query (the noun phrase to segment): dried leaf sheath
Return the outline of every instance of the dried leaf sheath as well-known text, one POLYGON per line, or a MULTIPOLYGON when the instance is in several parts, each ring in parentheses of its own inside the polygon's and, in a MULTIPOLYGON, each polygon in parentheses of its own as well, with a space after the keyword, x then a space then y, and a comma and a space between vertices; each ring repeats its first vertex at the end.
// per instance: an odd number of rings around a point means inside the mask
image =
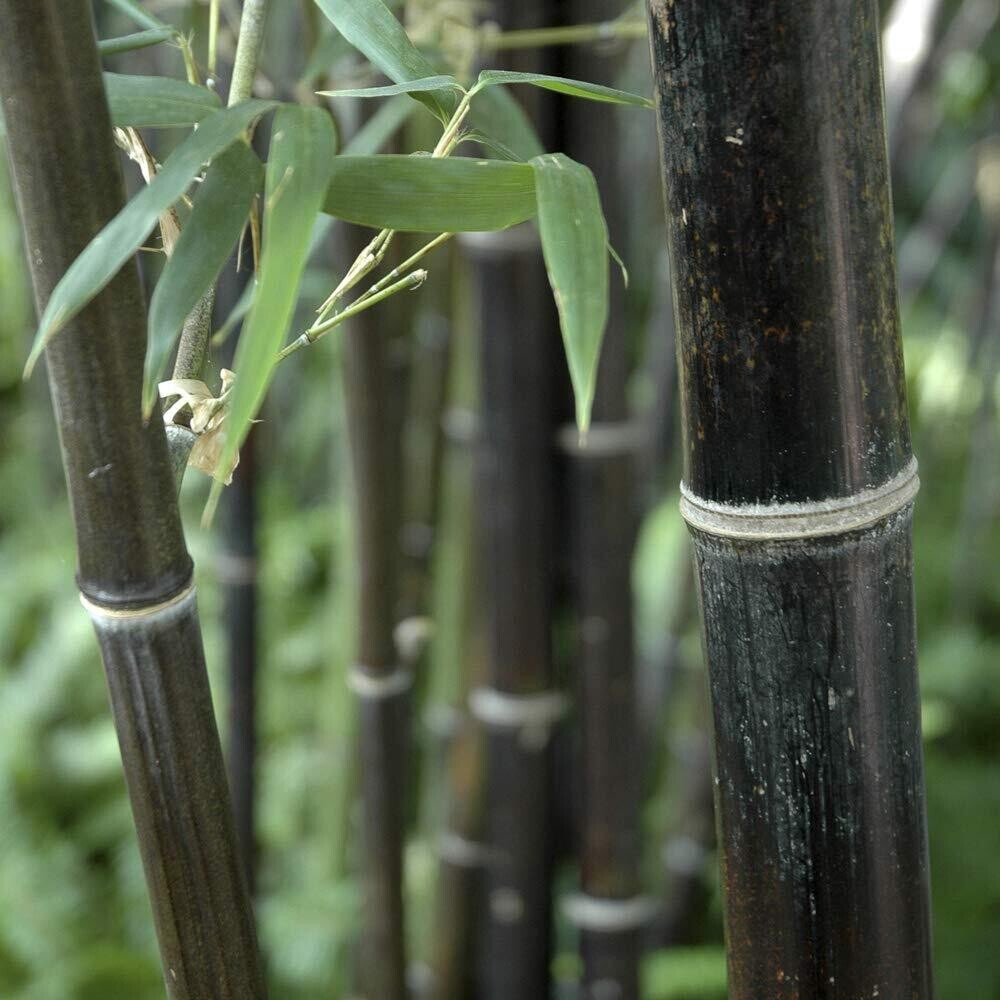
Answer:
MULTIPOLYGON (((139 410, 146 322, 137 273, 131 262, 52 342, 46 354, 77 538, 79 586, 94 611, 169 993, 175 999, 264 997, 251 911, 236 856, 229 805, 193 596, 187 596, 192 568, 181 530, 160 416, 143 425, 139 410)), ((0 80, 14 180, 39 311, 69 264, 121 206, 122 190, 95 48, 89 4, 81 0, 28 4, 0 1, 0 80)))

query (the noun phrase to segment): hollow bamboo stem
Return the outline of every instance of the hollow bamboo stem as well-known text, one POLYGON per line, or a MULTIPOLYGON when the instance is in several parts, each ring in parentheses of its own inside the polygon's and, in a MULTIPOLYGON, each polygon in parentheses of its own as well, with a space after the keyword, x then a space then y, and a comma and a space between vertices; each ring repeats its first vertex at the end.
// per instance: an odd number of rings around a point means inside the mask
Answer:
POLYGON ((671 257, 674 267, 684 438, 683 512, 692 528, 714 719, 717 806, 731 998, 811 996, 837 1000, 884 993, 922 1000, 932 997, 928 872, 913 602, 910 527, 916 481, 910 448, 896 292, 876 3, 784 0, 763 5, 744 0, 651 0, 649 10, 671 257))
MULTIPOLYGON (((192 582, 192 564, 184 543, 159 409, 145 425, 139 408, 146 331, 143 301, 135 264, 130 264, 50 343, 46 356, 76 530, 79 586, 99 639, 169 995, 180 1000, 265 997, 250 904, 237 853, 229 797, 207 679, 192 582)), ((70 263, 121 207, 123 194, 97 56, 89 2, 45 0, 31 5, 3 0, 0 4, 0 79, 15 185, 39 310, 70 263)))

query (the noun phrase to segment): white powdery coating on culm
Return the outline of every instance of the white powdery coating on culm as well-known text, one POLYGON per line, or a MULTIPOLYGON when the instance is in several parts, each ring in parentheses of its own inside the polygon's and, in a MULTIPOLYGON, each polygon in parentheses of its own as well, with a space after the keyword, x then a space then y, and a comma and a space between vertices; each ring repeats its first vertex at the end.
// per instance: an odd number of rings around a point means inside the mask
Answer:
POLYGON ((194 583, 190 585, 166 600, 143 606, 128 608, 106 606, 94 602, 81 593, 80 598, 81 603, 88 612, 96 626, 107 629, 125 625, 138 621, 150 621, 172 617, 185 609, 188 604, 196 599, 196 589, 194 583))
POLYGON ((917 462, 914 457, 899 474, 881 486, 861 491, 849 497, 839 497, 824 501, 733 505, 717 503, 697 496, 681 483, 680 513, 690 527, 704 533, 728 538, 765 541, 798 539, 841 534, 861 529, 883 520, 912 502, 918 490, 917 462))

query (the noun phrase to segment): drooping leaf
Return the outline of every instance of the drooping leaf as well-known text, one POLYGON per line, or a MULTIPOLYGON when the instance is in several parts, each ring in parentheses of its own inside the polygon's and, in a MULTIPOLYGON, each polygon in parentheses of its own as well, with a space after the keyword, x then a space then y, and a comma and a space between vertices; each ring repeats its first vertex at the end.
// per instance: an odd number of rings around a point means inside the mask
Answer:
POLYGON ((151 77, 104 73, 104 83, 114 124, 123 127, 161 127, 186 126, 200 122, 206 117, 221 108, 221 101, 217 94, 207 88, 176 79, 163 77, 151 77))
POLYGON ((401 95, 385 102, 358 130, 345 145, 342 152, 343 155, 371 155, 379 152, 388 141, 409 117, 416 105, 405 96, 401 95))
POLYGON ((133 0, 106 0, 110 5, 117 8, 145 28, 152 29, 168 27, 164 22, 148 12, 138 3, 133 0))
MULTIPOLYGON (((435 76, 435 67, 411 42, 401 24, 382 0, 316 0, 317 5, 342 35, 376 67, 397 84, 409 82, 435 76)), ((412 95, 444 122, 449 120, 455 102, 445 96, 418 92, 412 95)))
POLYGON ((488 231, 505 228, 533 217, 535 213, 534 173, 530 165, 499 160, 476 160, 465 158, 435 158, 428 156, 379 155, 364 157, 337 156, 323 210, 339 218, 370 227, 422 232, 488 231))
POLYGON ((589 169, 561 154, 547 154, 530 161, 535 173, 538 221, 546 267, 558 311, 576 403, 576 419, 581 434, 585 434, 589 426, 602 340, 607 319, 609 293, 608 234, 596 183, 589 169))
POLYGON ((276 102, 253 100, 215 113, 202 121, 200 127, 173 152, 151 183, 138 192, 87 246, 66 272, 52 293, 40 321, 26 369, 29 374, 49 339, 57 332, 110 281, 142 243, 157 223, 159 216, 182 196, 202 166, 238 139, 252 121, 275 106, 276 102))
POLYGON ((457 80, 450 76, 439 75, 391 85, 330 91, 319 91, 319 95, 334 98, 372 98, 389 97, 399 95, 443 91, 454 91, 463 89, 457 80))
MULTIPOLYGON (((293 318, 299 287, 307 258, 310 233, 328 187, 330 172, 336 153, 336 138, 330 116, 321 109, 284 105, 274 119, 267 169, 259 284, 235 354, 234 367, 236 378, 232 394, 225 441, 219 460, 218 470, 230 467, 260 407, 273 373, 276 357, 293 318)), ((205 516, 210 519, 222 485, 215 481, 205 516)))
POLYGON ((478 93, 485 88, 500 84, 528 84, 576 97, 615 104, 652 108, 654 103, 649 99, 627 92, 587 82, 547 75, 495 70, 484 70, 480 75, 476 86, 472 88, 472 93, 478 93))
POLYGON ((123 36, 99 40, 98 45, 98 50, 101 56, 106 56, 153 46, 173 39, 176 33, 173 28, 164 27, 160 28, 153 28, 123 36))
POLYGON ((479 130, 491 139, 513 152, 518 160, 526 161, 544 153, 545 149, 527 113, 505 87, 497 85, 482 90, 471 104, 470 117, 479 130))
POLYGON ((217 278, 244 226, 253 197, 259 188, 263 172, 262 163, 247 144, 238 141, 214 160, 195 196, 192 209, 173 252, 158 281, 150 303, 143 397, 144 409, 148 412, 156 398, 156 385, 161 380, 167 359, 179 336, 185 319, 217 278))

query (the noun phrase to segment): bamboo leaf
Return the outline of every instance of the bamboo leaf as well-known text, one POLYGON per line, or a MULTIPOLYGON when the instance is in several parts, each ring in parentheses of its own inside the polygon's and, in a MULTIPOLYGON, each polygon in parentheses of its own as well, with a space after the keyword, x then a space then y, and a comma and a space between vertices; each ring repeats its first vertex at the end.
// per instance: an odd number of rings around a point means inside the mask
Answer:
MULTIPOLYGON (((267 166, 262 249, 258 287, 233 360, 236 378, 232 393, 225 440, 216 471, 229 469, 262 403, 271 379, 276 358, 293 317, 301 279, 306 264, 311 230, 329 184, 330 171, 336 155, 336 137, 329 114, 320 109, 285 105, 275 117, 267 166)), ((205 514, 210 519, 220 494, 221 484, 216 478, 205 514)))
POLYGON ((503 148, 510 149, 522 162, 544 153, 545 149, 527 113, 504 86, 489 86, 480 92, 471 104, 470 117, 478 128, 503 148))
POLYGON ((331 91, 318 91, 319 95, 334 98, 375 98, 447 90, 463 90, 461 84, 454 78, 450 76, 438 75, 391 85, 331 91))
POLYGON ((153 28, 123 36, 100 40, 98 44, 98 50, 101 56, 107 56, 140 49, 156 45, 173 39, 176 33, 173 28, 167 27, 153 28))
POLYGON ((161 127, 186 126, 197 123, 221 108, 221 101, 217 94, 207 88, 172 78, 138 76, 104 73, 104 83, 114 124, 124 127, 161 127))
POLYGON ((68 269, 52 293, 40 321, 26 369, 29 375, 47 342, 113 278, 157 224, 160 215, 181 197, 203 165, 239 138, 253 120, 274 107, 276 102, 254 100, 215 113, 202 121, 199 128, 172 153, 151 183, 142 189, 88 245, 68 269))
POLYGON ((216 279, 244 227, 252 199, 259 188, 263 173, 262 163, 244 142, 236 142, 213 162, 194 199, 192 209, 173 252, 157 283, 150 304, 143 395, 143 405, 147 414, 152 408, 168 357, 177 341, 186 318, 216 279))
MULTIPOLYGON (((316 0, 317 5, 342 35, 376 67, 398 85, 435 76, 435 67, 411 42, 401 24, 382 0, 316 0)), ((450 118, 455 103, 428 93, 417 92, 412 95, 444 122, 450 118)))
POLYGON ((168 26, 163 21, 150 14, 138 3, 133 0, 106 0, 110 5, 120 10, 139 24, 148 29, 164 28, 168 26))
POLYGON ((479 93, 482 89, 499 84, 528 84, 576 97, 597 101, 623 105, 652 108, 654 103, 649 99, 627 92, 587 82, 547 75, 495 70, 486 70, 481 72, 477 84, 469 93, 479 93))
POLYGON ((424 232, 488 231, 505 228, 533 217, 535 213, 534 174, 530 165, 497 160, 476 160, 465 158, 434 158, 427 156, 380 155, 363 157, 336 157, 323 211, 340 218, 369 227, 424 232))
POLYGON ((576 402, 576 420, 582 436, 588 430, 602 341, 607 320, 609 294, 608 235, 595 180, 589 169, 561 154, 546 154, 531 161, 535 174, 538 221, 546 267, 556 303, 576 402))

